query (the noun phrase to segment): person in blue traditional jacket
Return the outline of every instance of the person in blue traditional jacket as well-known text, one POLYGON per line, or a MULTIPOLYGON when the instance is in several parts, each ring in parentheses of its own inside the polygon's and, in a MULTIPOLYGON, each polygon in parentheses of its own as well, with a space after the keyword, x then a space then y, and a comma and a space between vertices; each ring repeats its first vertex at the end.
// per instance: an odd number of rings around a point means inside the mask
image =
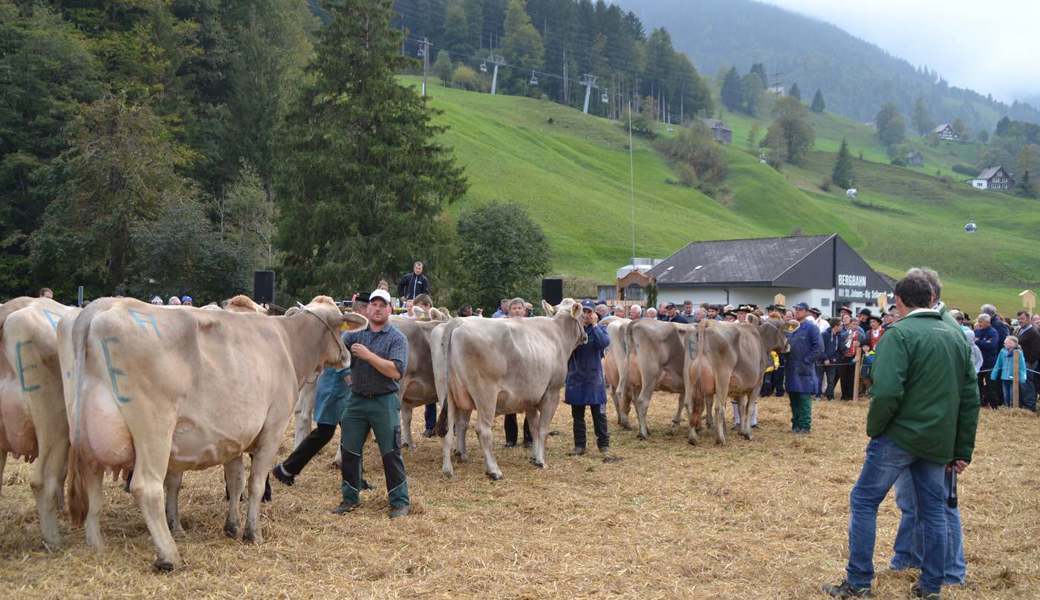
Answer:
POLYGON ((792 432, 799 434, 808 434, 811 429, 812 396, 818 388, 815 364, 824 349, 819 329, 808 317, 809 306, 804 302, 794 305, 794 315, 799 323, 798 328, 789 337, 790 350, 787 356, 786 367, 786 381, 792 413, 792 432))
POLYGON ((586 450, 586 438, 585 407, 589 407, 592 414, 593 426, 597 441, 597 445, 606 463, 620 460, 609 453, 609 436, 606 412, 606 391, 602 363, 604 352, 610 342, 605 328, 597 324, 599 320, 594 302, 590 300, 582 300, 583 323, 588 340, 573 351, 568 362, 568 370, 565 382, 565 403, 571 405, 573 421, 574 448, 569 455, 576 456, 584 455, 586 450))

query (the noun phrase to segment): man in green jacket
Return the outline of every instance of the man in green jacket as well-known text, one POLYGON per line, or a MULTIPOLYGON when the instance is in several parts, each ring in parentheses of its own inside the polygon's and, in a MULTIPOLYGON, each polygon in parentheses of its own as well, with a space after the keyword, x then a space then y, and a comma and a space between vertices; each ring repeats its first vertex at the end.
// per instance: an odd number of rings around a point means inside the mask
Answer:
POLYGON ((903 470, 909 471, 918 503, 918 516, 922 532, 922 575, 912 591, 914 598, 938 599, 943 578, 946 540, 944 503, 948 501, 945 491, 946 466, 961 473, 971 460, 979 410, 979 398, 969 350, 960 331, 946 323, 938 311, 932 308, 933 289, 927 279, 913 274, 899 281, 895 287, 896 305, 903 318, 892 326, 881 339, 873 369, 872 398, 867 418, 867 434, 870 438, 861 474, 850 495, 849 554, 845 581, 822 589, 833 598, 868 598, 874 573, 873 562, 878 507, 903 470))

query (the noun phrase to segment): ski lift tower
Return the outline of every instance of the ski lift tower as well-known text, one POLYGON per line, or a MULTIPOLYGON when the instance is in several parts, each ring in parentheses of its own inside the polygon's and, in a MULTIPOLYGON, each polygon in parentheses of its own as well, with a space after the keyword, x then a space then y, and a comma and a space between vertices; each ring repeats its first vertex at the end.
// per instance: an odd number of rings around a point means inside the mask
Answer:
POLYGON ((506 63, 503 56, 492 53, 487 56, 486 62, 493 64, 493 74, 490 95, 496 95, 497 85, 497 78, 500 66, 504 66, 506 63))
POLYGON ((583 108, 583 113, 588 114, 589 103, 591 91, 593 87, 599 88, 595 85, 598 78, 594 75, 586 73, 582 77, 580 84, 586 87, 583 108))

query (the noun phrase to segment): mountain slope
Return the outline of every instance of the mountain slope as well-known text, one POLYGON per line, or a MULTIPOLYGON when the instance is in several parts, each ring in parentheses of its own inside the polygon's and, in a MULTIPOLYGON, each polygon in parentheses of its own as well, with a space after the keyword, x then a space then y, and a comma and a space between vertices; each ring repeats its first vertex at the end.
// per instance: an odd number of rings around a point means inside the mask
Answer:
POLYGON ((871 120, 884 102, 893 101, 908 115, 915 98, 921 96, 928 103, 933 119, 939 122, 962 118, 973 134, 981 129, 991 130, 1002 115, 1011 114, 1012 118, 1040 122, 1040 112, 1024 104, 1010 107, 973 91, 950 87, 946 83, 873 45, 849 34, 836 26, 771 5, 748 0, 620 0, 625 7, 634 10, 647 25, 667 27, 677 47, 689 55, 703 74, 715 75, 721 67, 735 66, 743 75, 756 62, 764 62, 772 83, 777 79, 788 87, 796 81, 807 101, 818 87, 823 92, 830 110, 863 122, 871 120))
MULTIPOLYGON (((671 181, 678 179, 662 156, 646 140, 634 140, 636 255, 665 258, 688 241, 781 235, 839 233, 877 268, 895 275, 913 265, 925 264, 938 269, 945 279, 949 301, 971 307, 990 300, 1007 311, 1017 307, 1017 292, 1040 283, 1029 258, 1040 254, 1040 218, 1035 211, 1036 203, 1002 194, 976 192, 966 185, 883 164, 855 160, 861 200, 850 202, 841 191, 821 192, 817 186, 833 164, 834 152, 815 152, 803 168, 786 167, 778 173, 738 147, 743 143, 735 137, 736 145, 724 148, 731 169, 725 185, 731 190, 719 201, 671 181), (979 223, 979 233, 967 235, 962 228, 969 218, 979 223)), ((546 101, 467 92, 430 85, 431 105, 444 112, 436 119, 450 128, 442 138, 465 168, 471 187, 464 201, 450 207, 453 215, 492 200, 520 202, 543 228, 553 249, 555 273, 573 278, 609 283, 618 267, 627 263, 632 253, 627 136, 618 124, 546 101)), ((402 78, 415 85, 417 78, 402 78)))

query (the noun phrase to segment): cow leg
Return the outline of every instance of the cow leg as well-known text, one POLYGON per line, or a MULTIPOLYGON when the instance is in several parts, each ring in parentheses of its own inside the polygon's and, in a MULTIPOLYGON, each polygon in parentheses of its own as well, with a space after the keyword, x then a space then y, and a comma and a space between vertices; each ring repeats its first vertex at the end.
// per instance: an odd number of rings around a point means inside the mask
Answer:
POLYGON ((414 407, 402 401, 400 410, 400 414, 402 438, 402 447, 414 450, 411 428, 414 407))
POLYGON ((157 557, 153 567, 161 571, 169 571, 181 565, 180 556, 166 519, 164 484, 166 479, 172 443, 172 422, 168 428, 157 426, 150 428, 152 432, 168 431, 166 435, 154 435, 149 444, 136 447, 136 457, 133 476, 130 485, 130 490, 137 502, 156 547, 157 557))
POLYGON ((104 542, 100 526, 100 516, 104 508, 104 501, 103 486, 104 472, 100 467, 88 466, 83 466, 79 474, 84 489, 87 497, 87 510, 84 521, 85 536, 88 545, 99 551, 104 549, 104 542))
POLYGON ((457 409, 450 397, 446 401, 446 415, 447 431, 442 440, 442 474, 449 478, 453 477, 452 453, 454 442, 457 409))
POLYGON ((244 462, 241 455, 224 464, 225 483, 228 494, 228 507, 224 530, 225 535, 233 539, 237 537, 239 526, 239 511, 242 494, 245 486, 244 473, 244 462))
POLYGON ((0 495, 2 495, 3 483, 3 476, 7 458, 8 451, 0 450, 0 495))
MULTIPOLYGON (((498 480, 502 478, 502 473, 493 454, 493 440, 492 427, 495 414, 495 410, 493 406, 487 409, 481 411, 478 407, 476 427, 482 450, 484 454, 486 472, 487 476, 493 480, 498 480)), ((486 398, 490 398, 493 402, 497 394, 485 394, 477 397, 486 398)))
MULTIPOLYGON (((66 471, 69 446, 67 427, 63 432, 59 426, 57 431, 52 431, 52 427, 41 426, 37 431, 39 453, 30 476, 30 483, 35 497, 43 539, 47 549, 58 549, 61 545, 61 538, 58 520, 58 514, 62 499, 63 485, 66 471)), ((0 465, 0 479, 2 479, 2 465, 0 465)))
POLYGON ((677 395, 677 409, 675 414, 672 420, 672 427, 673 431, 677 428, 682 421, 683 412, 685 404, 684 394, 681 393, 677 395))
POLYGON ((530 429, 533 438, 531 448, 530 463, 539 468, 544 468, 544 451, 545 439, 541 432, 541 428, 540 407, 545 404, 544 399, 540 402, 539 408, 525 409, 525 423, 530 429))
POLYGON ((648 428, 647 419, 647 413, 653 390, 653 385, 644 385, 636 401, 636 410, 639 426, 638 438, 644 440, 648 439, 650 433, 648 428))
POLYGON ((267 475, 275 464, 278 447, 277 439, 265 439, 275 437, 265 428, 259 436, 260 442, 255 445, 250 467, 248 487, 249 491, 246 520, 242 538, 244 542, 259 544, 263 542, 262 534, 259 527, 258 522, 261 500, 267 475))
POLYGON ((725 406, 728 400, 730 372, 717 372, 716 377, 716 389, 713 402, 715 417, 714 422, 716 434, 716 442, 719 444, 725 444, 725 433, 726 423, 725 414, 726 410, 725 406))
POLYGON ((533 460, 534 464, 540 468, 544 468, 545 464, 545 453, 547 437, 549 432, 549 428, 559 403, 559 397, 558 392, 548 392, 541 400, 537 413, 536 420, 531 420, 531 412, 528 413, 528 422, 537 424, 537 431, 532 431, 534 439, 534 455, 533 460))
POLYGON ((312 424, 315 401, 316 387, 316 378, 314 382, 306 381, 298 393, 298 400, 294 407, 294 437, 293 448, 295 449, 309 434, 312 429, 312 424))
POLYGON ((467 442, 466 438, 470 421, 472 411, 468 410, 457 410, 455 426, 456 430, 456 437, 455 454, 460 462, 468 462, 467 442))
POLYGON ((165 510, 167 525, 173 535, 180 536, 184 534, 184 530, 179 521, 178 506, 179 491, 181 487, 183 472, 178 472, 168 471, 164 481, 165 503, 165 510))

